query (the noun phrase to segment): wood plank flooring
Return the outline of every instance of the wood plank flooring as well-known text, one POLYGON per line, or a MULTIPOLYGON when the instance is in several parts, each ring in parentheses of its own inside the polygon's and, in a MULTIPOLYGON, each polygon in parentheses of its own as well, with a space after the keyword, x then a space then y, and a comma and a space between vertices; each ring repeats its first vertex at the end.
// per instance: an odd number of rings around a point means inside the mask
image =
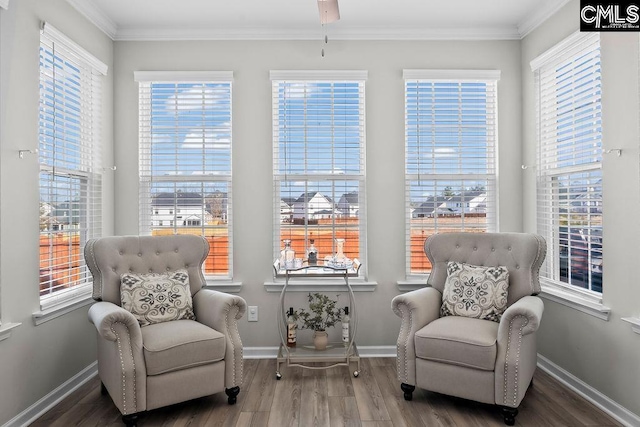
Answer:
MULTIPOLYGON (((336 367, 325 370, 311 370, 281 365, 282 380, 275 380, 276 359, 245 360, 245 377, 236 405, 228 405, 226 395, 222 393, 166 407, 143 414, 139 421, 138 426, 182 427, 187 426, 253 427, 378 427, 459 426, 500 427, 504 425, 500 411, 496 407, 417 389, 411 402, 404 401, 396 375, 394 358, 362 358, 360 377, 354 378, 348 367, 336 367)), ((528 390, 515 421, 517 426, 621 426, 616 421, 540 370, 536 370, 533 386, 528 390)), ((120 414, 108 396, 101 395, 97 376, 33 423, 33 427, 100 426, 122 426, 120 414)))

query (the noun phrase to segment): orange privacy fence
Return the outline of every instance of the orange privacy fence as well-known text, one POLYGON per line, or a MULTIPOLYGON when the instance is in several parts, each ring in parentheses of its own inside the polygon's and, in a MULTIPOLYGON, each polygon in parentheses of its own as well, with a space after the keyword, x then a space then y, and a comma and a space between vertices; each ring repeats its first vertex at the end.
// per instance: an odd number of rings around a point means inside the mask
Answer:
POLYGON ((82 265, 82 256, 80 252, 80 238, 79 233, 72 233, 62 232, 51 235, 40 235, 39 243, 40 265, 39 272, 40 294, 45 295, 58 290, 72 286, 79 283, 84 277, 82 265))
MULTIPOLYGON (((83 281, 85 277, 83 256, 80 251, 80 238, 79 233, 62 232, 57 234, 40 236, 40 294, 44 295, 60 289, 70 287, 83 281)), ((334 238, 345 239, 344 252, 349 259, 359 258, 359 231, 352 226, 357 224, 357 219, 341 220, 350 227, 343 229, 319 228, 294 225, 282 225, 281 236, 280 248, 284 239, 291 240, 291 245, 298 258, 305 258, 306 245, 305 230, 308 234, 308 239, 314 239, 320 261, 335 251, 334 238)), ((211 248, 204 267, 205 274, 218 275, 229 275, 229 246, 228 231, 226 227, 205 228, 205 236, 211 248)), ((433 232, 433 227, 418 228, 418 221, 413 220, 412 224, 410 248, 411 273, 421 273, 430 271, 431 266, 424 252, 424 242, 433 232)), ((461 230, 459 219, 450 223, 438 226, 438 232, 452 232, 461 230)), ((202 228, 179 228, 177 234, 202 234, 202 228)), ((174 234, 174 229, 153 229, 153 235, 163 235, 174 234)), ((466 231, 477 232, 485 232, 483 228, 471 228, 466 231)))
MULTIPOLYGON (((209 254, 204 264, 204 270, 205 274, 220 275, 229 275, 229 246, 228 231, 226 227, 216 227, 214 228, 204 228, 205 237, 210 246, 209 254)), ((198 228, 187 228, 179 228, 175 230, 171 228, 163 229, 156 229, 152 231, 153 235, 191 234, 202 235, 202 229, 198 228)))

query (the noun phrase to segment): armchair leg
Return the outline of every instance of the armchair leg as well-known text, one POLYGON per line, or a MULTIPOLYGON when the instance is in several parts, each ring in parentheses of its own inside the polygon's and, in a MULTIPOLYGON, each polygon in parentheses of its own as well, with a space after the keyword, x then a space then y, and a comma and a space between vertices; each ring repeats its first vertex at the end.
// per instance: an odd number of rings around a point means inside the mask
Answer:
POLYGON ((238 386, 230 388, 224 390, 228 397, 228 404, 232 405, 236 403, 237 399, 237 395, 239 394, 240 390, 238 386))
POLYGON ((504 419, 505 424, 509 426, 513 426, 515 423, 515 417, 516 417, 518 413, 518 409, 510 407, 502 406, 501 408, 504 419))
POLYGON ((108 392, 103 382, 100 383, 101 387, 101 395, 107 395, 108 393, 108 392))
POLYGON ((123 423, 128 427, 137 427, 138 415, 139 414, 135 413, 133 414, 123 415, 122 418, 123 423))
POLYGON ((401 389, 404 393, 404 398, 407 402, 412 400, 412 394, 415 389, 415 386, 404 383, 401 383, 401 389))

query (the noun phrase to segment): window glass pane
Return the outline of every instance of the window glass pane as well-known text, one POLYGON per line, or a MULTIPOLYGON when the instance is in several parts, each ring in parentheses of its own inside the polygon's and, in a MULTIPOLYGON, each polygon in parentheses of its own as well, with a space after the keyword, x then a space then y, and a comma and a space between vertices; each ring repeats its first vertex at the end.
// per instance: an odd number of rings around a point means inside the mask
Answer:
POLYGON ((312 239, 317 249, 320 261, 336 252, 335 239, 345 239, 344 252, 349 259, 363 258, 364 243, 361 238, 364 225, 364 83, 360 81, 273 81, 274 117, 274 189, 276 214, 274 256, 278 256, 284 240, 290 240, 298 258, 304 258, 306 249, 312 239))
POLYGON ((140 82, 140 175, 141 181, 140 226, 141 232, 154 235, 173 234, 195 234, 204 236, 210 243, 210 252, 204 266, 204 274, 228 278, 231 274, 230 246, 231 198, 231 82, 140 82))
POLYGON ((96 71, 76 55, 70 55, 63 44, 42 33, 40 48, 40 97, 39 120, 39 218, 39 290, 42 297, 90 283, 92 278, 84 262, 83 249, 87 240, 101 235, 101 169, 98 145, 100 122, 100 100, 101 86, 96 71))
POLYGON ((551 282, 569 285, 601 293, 603 272, 602 217, 602 172, 601 168, 602 152, 601 91, 599 35, 580 35, 581 40, 569 49, 565 49, 536 70, 538 90, 539 125, 538 202, 538 230, 548 240, 548 254, 540 274, 551 282))
POLYGON ((424 240, 434 233, 459 231, 482 232, 495 229, 496 208, 495 175, 496 97, 496 82, 405 80, 406 147, 406 196, 408 223, 407 228, 407 274, 421 274, 430 272, 431 266, 424 253, 424 240))

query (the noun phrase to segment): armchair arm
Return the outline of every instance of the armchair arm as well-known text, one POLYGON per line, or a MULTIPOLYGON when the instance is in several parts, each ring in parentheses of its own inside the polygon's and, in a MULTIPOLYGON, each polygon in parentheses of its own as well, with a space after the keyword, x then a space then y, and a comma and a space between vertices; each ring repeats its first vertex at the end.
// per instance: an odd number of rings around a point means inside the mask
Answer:
POLYGON ((95 325, 99 335, 98 340, 98 361, 99 373, 101 380, 107 389, 114 402, 123 415, 135 413, 146 410, 146 368, 144 360, 141 328, 138 322, 132 314, 121 307, 109 302, 97 302, 90 307, 88 314, 90 322, 95 325))
POLYGON ((415 345, 414 336, 416 332, 439 317, 439 313, 442 297, 441 293, 436 289, 431 287, 427 287, 393 297, 392 308, 395 314, 402 319, 401 325, 397 342, 397 369, 398 379, 402 382, 411 385, 415 385, 415 345))
POLYGON ((88 314, 90 322, 94 324, 100 336, 109 341, 116 341, 117 337, 113 329, 113 323, 121 323, 137 338, 142 346, 142 339, 140 326, 137 320, 130 312, 121 307, 109 302, 97 302, 90 307, 88 314))
POLYGON ((225 335, 226 339, 225 362, 225 388, 231 388, 241 385, 243 378, 243 348, 236 321, 243 317, 246 310, 246 301, 241 297, 207 289, 202 289, 193 296, 194 310, 197 321, 210 327, 225 335))
POLYGON ((503 315, 499 324, 497 346, 497 355, 495 371, 496 384, 495 382, 496 404, 511 407, 517 407, 524 396, 535 370, 537 361, 536 331, 538 330, 544 309, 544 305, 541 299, 535 296, 525 296, 510 306, 503 315))

